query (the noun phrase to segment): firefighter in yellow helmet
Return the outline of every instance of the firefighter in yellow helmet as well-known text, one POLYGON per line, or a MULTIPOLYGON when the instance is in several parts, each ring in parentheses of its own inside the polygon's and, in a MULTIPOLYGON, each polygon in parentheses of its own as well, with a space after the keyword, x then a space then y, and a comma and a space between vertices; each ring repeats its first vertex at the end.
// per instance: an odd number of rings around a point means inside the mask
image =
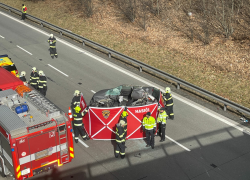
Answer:
POLYGON ((125 122, 123 120, 119 120, 121 121, 116 125, 116 144, 115 157, 118 158, 120 153, 121 156, 121 159, 124 159, 125 157, 125 138, 126 140, 124 129, 125 122))
POLYGON ((167 113, 170 118, 170 119, 174 120, 174 118, 173 105, 174 105, 171 93, 171 89, 168 87, 165 88, 166 92, 167 93, 163 94, 163 98, 165 101, 165 108, 167 113))
POLYGON ((81 92, 79 90, 75 90, 73 99, 72 100, 71 104, 71 108, 73 111, 74 114, 74 110, 76 106, 80 106, 80 104, 81 92))
POLYGON ((82 117, 85 116, 88 111, 88 106, 81 114, 81 108, 78 106, 77 106, 74 108, 75 112, 73 116, 74 120, 73 121, 74 137, 76 143, 78 143, 79 137, 78 138, 79 134, 82 136, 83 140, 88 140, 87 136, 84 130, 84 125, 82 121, 82 117))
POLYGON ((124 130, 124 139, 125 137, 124 144, 125 148, 126 148, 125 144, 127 133, 127 115, 128 117, 127 107, 125 107, 124 111, 123 111, 119 120, 120 122, 123 121, 124 121, 124 125, 122 126, 124 130))
POLYGON ((50 51, 51 58, 54 59, 54 55, 57 59, 58 57, 58 56, 56 48, 56 39, 53 34, 50 34, 50 36, 48 40, 49 45, 50 47, 49 51, 50 51))

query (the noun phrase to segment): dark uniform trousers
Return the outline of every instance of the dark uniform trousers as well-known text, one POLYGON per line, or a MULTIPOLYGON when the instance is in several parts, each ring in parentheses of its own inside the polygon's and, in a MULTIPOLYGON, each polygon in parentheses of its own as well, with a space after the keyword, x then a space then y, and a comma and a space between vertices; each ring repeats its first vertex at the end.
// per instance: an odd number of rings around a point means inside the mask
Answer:
POLYGON ((149 145, 153 147, 154 145, 154 135, 153 130, 146 130, 146 137, 147 145, 149 145))
POLYGON ((165 108, 169 117, 171 118, 169 119, 174 119, 173 105, 171 106, 165 106, 165 108))
POLYGON ((30 79, 30 84, 34 89, 38 89, 38 84, 39 76, 37 72, 35 70, 34 74, 33 72, 31 72, 30 79))
POLYGON ((119 125, 116 128, 116 145, 115 156, 117 159, 120 153, 122 159, 126 158, 125 157, 125 137, 124 128, 119 125))
POLYGON ((166 101, 165 108, 167 113, 170 119, 174 119, 173 105, 173 101, 172 96, 170 93, 167 93, 163 95, 164 97, 165 103, 166 101))
POLYGON ((161 138, 161 140, 165 140, 165 134, 166 124, 159 123, 159 135, 161 138))
POLYGON ((83 131, 84 125, 81 126, 73 126, 74 130, 75 140, 77 140, 78 142, 79 137, 78 139, 79 133, 83 138, 84 140, 86 138, 86 134, 84 130, 83 131))
POLYGON ((50 48, 50 54, 52 58, 53 56, 58 57, 56 48, 50 48))
POLYGON ((118 157, 120 153, 122 158, 125 157, 125 142, 123 143, 116 143, 116 147, 115 156, 118 157))

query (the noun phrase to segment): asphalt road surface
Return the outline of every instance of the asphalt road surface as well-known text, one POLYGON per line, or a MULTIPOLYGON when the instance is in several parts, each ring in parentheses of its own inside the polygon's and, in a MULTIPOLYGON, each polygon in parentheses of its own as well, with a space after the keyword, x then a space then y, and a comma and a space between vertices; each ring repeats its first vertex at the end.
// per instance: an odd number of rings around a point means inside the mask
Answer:
MULTIPOLYGON (((29 179, 43 179, 50 180, 54 179, 67 180, 73 179, 76 180, 88 179, 101 180, 165 180, 250 180, 250 136, 243 132, 247 129, 229 119, 174 93, 173 92, 175 120, 168 120, 166 130, 166 142, 159 143, 160 137, 155 137, 155 149, 147 148, 144 140, 131 140, 127 141, 126 158, 122 160, 114 157, 114 141, 84 141, 85 144, 75 144, 75 157, 72 162, 64 165, 53 171, 36 176, 29 179), (141 156, 138 157, 139 152, 141 156)), ((75 46, 56 36, 58 57, 57 59, 51 59, 48 49, 49 47, 47 40, 49 37, 49 33, 36 28, 25 22, 5 14, 0 11, 0 54, 8 54, 15 63, 19 71, 25 70, 27 73, 26 78, 28 78, 32 67, 35 66, 39 70, 43 70, 48 79, 48 86, 47 97, 64 111, 67 112, 75 90, 79 88, 88 103, 94 92, 104 89, 115 87, 123 84, 146 85, 152 85, 164 89, 164 88, 127 70, 83 49, 75 46)))

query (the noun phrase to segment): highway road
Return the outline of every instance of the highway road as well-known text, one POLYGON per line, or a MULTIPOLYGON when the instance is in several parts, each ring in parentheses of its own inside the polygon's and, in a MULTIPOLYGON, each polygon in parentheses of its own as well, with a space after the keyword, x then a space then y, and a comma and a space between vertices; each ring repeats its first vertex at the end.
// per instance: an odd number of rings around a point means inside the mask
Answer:
MULTIPOLYGON (((190 100, 173 92, 174 104, 175 120, 168 120, 166 130, 166 142, 159 143, 160 137, 155 137, 155 149, 147 148, 144 140, 129 140, 126 144, 126 158, 122 160, 114 157, 114 141, 85 141, 82 143, 75 144, 75 158, 71 163, 64 165, 53 171, 36 176, 29 179, 42 179, 51 180, 53 179, 68 180, 72 179, 77 180, 87 179, 102 180, 169 180, 250 180, 250 136, 243 132, 247 129, 238 124, 234 121, 208 109, 190 100), (140 157, 134 156, 140 153, 140 157)), ((49 37, 49 33, 37 28, 26 22, 6 14, 0 11, 0 54, 8 54, 15 63, 19 71, 25 70, 27 73, 26 78, 28 78, 32 67, 35 66, 39 70, 43 70, 48 78, 48 85, 47 98, 53 102, 64 111, 67 112, 75 90, 79 89, 83 94, 88 103, 94 93, 100 90, 118 86, 122 84, 147 85, 152 85, 161 89, 165 88, 157 84, 101 57, 96 53, 92 53, 78 47, 62 39, 56 35, 57 43, 58 59, 51 59, 49 53, 47 40, 49 37)))

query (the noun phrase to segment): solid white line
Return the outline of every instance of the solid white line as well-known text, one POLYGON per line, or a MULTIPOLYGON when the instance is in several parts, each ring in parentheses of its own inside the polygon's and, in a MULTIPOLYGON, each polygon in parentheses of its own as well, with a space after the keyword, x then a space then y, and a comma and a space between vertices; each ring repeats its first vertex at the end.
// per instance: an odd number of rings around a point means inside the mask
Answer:
POLYGON ((4 39, 6 37, 4 37, 0 35, 0 37, 4 39))
POLYGON ((173 139, 169 137, 166 135, 164 136, 167 138, 181 147, 188 151, 192 151, 191 150, 187 148, 173 139))
POLYGON ((17 45, 17 47, 21 49, 27 53, 31 55, 33 54, 28 51, 17 45))
MULTIPOLYGON (((79 142, 87 148, 89 147, 87 144, 82 141, 83 140, 78 139, 78 143, 79 142)), ((74 139, 74 135, 73 133, 73 137, 74 139)))
MULTIPOLYGON (((159 86, 151 83, 136 76, 131 73, 124 70, 120 67, 118 67, 108 62, 107 62, 99 57, 95 56, 84 50, 68 43, 58 38, 57 37, 57 41, 61 42, 66 45, 72 48, 89 56, 96 60, 121 72, 133 78, 146 84, 150 86, 154 86, 160 89, 164 92, 164 90, 159 86)), ((189 102, 180 97, 175 96, 174 93, 172 93, 173 97, 187 104, 192 107, 205 113, 235 128, 241 131, 243 131, 245 130, 241 128, 236 126, 236 125, 220 117, 214 113, 211 113, 206 110, 199 107, 192 102, 189 102)), ((49 36, 49 34, 39 29, 25 23, 2 12, 0 12, 0 14, 4 15, 4 16, 8 17, 13 20, 39 32, 47 36, 49 36)))
POLYGON ((68 77, 69 76, 56 68, 49 64, 48 65, 59 72, 68 77))
POLYGON ((95 91, 91 90, 91 92, 96 93, 95 91))

